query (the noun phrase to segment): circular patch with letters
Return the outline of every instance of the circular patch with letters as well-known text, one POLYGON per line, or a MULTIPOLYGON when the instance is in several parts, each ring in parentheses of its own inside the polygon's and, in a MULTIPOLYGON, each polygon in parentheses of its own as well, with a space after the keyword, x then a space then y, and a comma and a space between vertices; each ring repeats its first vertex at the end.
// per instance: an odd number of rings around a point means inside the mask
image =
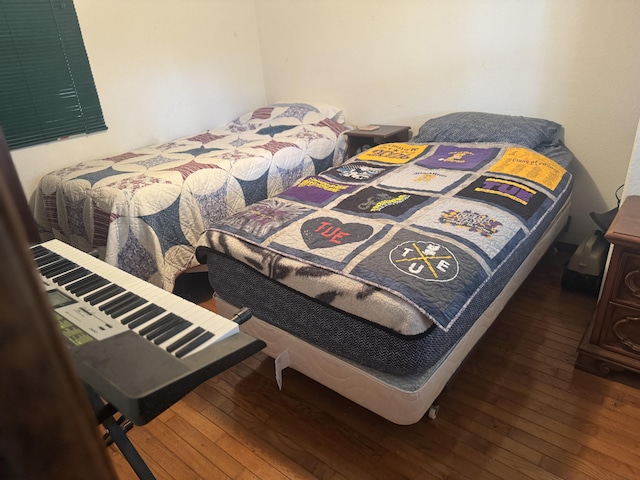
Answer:
POLYGON ((408 241, 398 245, 389 252, 389 260, 397 269, 406 274, 426 281, 447 282, 454 279, 458 275, 459 269, 459 264, 453 253, 447 248, 437 243, 429 241, 408 241))

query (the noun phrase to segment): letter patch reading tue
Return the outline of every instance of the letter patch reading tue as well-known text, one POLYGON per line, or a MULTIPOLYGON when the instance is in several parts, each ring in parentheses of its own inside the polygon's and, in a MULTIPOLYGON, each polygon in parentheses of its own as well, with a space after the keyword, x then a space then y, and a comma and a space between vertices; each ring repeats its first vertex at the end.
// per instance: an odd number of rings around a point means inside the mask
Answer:
POLYGON ((434 242, 416 241, 410 241, 397 246, 390 252, 389 257, 392 264, 402 272, 421 279, 429 281, 447 282, 453 279, 457 276, 459 270, 459 266, 455 257, 451 251, 445 247, 434 242))

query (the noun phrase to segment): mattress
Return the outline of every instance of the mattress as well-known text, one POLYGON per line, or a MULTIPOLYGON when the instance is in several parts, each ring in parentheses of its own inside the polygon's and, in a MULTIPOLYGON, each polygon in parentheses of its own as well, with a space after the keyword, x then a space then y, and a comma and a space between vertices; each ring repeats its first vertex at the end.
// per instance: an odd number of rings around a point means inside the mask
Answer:
MULTIPOLYGON (((479 341, 530 272, 566 225, 570 203, 567 202, 539 241, 492 303, 474 323, 464 336, 430 368, 412 375, 393 375, 370 368, 336 355, 256 316, 241 326, 243 331, 266 342, 267 346, 263 351, 274 359, 275 380, 280 388, 285 388, 283 369, 292 368, 391 422, 401 425, 410 425, 419 421, 427 414, 434 418, 439 407, 438 397, 452 379, 464 360, 479 341)), ((239 308, 230 304, 216 294, 217 312, 230 319, 239 308)), ((290 291, 286 295, 300 295, 290 291)))
POLYGON ((259 203, 214 225, 204 237, 198 259, 208 262, 210 283, 219 296, 234 305, 249 306, 257 317, 302 340, 361 367, 394 376, 417 376, 435 367, 493 303, 567 206, 572 186, 571 174, 551 159, 522 146, 507 144, 429 144, 389 144, 377 147, 317 176, 307 177, 274 198, 259 203))
POLYGON ((86 161, 49 173, 42 178, 35 193, 34 214, 44 241, 56 238, 84 251, 95 251, 108 263, 151 283, 171 291, 176 276, 194 263, 194 248, 205 229, 218 220, 237 212, 248 205, 281 192, 302 177, 319 172, 345 161, 346 141, 341 134, 349 128, 342 123, 340 110, 330 106, 294 103, 269 105, 244 114, 221 128, 212 129, 172 141, 106 158, 86 161))

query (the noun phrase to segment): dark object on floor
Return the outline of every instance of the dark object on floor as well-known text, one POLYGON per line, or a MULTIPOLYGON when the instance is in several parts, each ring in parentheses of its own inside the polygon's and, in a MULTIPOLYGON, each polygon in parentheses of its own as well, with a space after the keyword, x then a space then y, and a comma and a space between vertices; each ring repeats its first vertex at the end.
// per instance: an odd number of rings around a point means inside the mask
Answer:
POLYGON ((609 245, 602 231, 596 231, 582 242, 578 247, 570 259, 564 271, 562 278, 562 288, 567 290, 584 292, 593 295, 598 294, 604 271, 609 245))

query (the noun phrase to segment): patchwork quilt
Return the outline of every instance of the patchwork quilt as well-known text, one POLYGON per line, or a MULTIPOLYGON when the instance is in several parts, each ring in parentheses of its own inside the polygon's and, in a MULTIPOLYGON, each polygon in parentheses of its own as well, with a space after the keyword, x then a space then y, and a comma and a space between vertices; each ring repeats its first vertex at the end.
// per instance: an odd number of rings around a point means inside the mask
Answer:
POLYGON ((176 276, 194 263, 194 248, 205 230, 216 221, 239 211, 248 205, 281 192, 303 176, 316 174, 345 160, 346 142, 341 133, 349 129, 328 113, 308 104, 275 104, 249 112, 219 129, 205 131, 192 136, 108 158, 84 162, 52 172, 42 178, 36 191, 34 213, 44 240, 57 238, 84 251, 97 250, 100 257, 116 267, 171 291, 176 276))
MULTIPOLYGON (((217 223, 207 231, 200 244, 235 258, 273 279, 325 304, 358 316, 402 336, 420 336, 434 327, 446 333, 471 309, 485 308, 500 290, 492 277, 514 271, 569 197, 572 184, 571 174, 553 160, 525 147, 509 144, 417 144, 393 143, 376 146, 343 164, 304 178, 275 197, 261 201, 217 223)), ((500 277, 499 285, 508 280, 500 277)))

